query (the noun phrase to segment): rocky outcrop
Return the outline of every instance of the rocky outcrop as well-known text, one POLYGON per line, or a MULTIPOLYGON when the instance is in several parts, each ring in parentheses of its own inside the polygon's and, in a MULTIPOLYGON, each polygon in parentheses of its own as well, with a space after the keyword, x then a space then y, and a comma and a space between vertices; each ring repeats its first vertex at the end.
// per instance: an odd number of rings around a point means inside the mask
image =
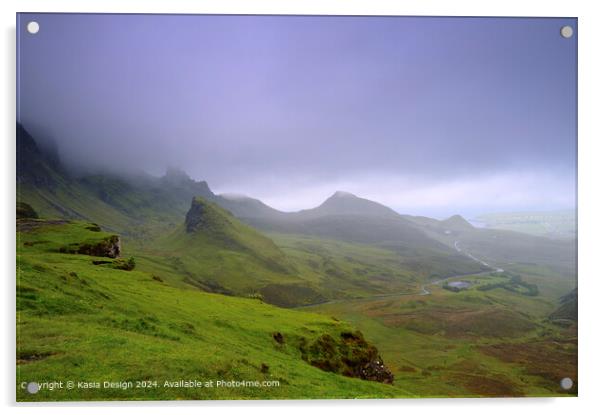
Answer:
POLYGON ((95 243, 76 243, 61 247, 59 251, 63 253, 68 253, 79 254, 102 257, 116 258, 120 256, 121 252, 121 242, 118 235, 112 235, 95 243))
POLYGON ((361 332, 342 332, 337 340, 329 334, 323 334, 310 344, 304 339, 301 343, 300 347, 302 358, 312 365, 325 371, 337 373, 350 377, 390 384, 394 382, 394 375, 385 365, 376 347, 365 340, 361 332))
POLYGON ((131 257, 127 259, 122 258, 118 258, 113 260, 93 260, 92 263, 93 265, 106 266, 115 269, 130 271, 135 268, 136 264, 134 257, 131 257))
POLYGON ((134 269, 136 265, 135 260, 133 257, 131 257, 127 259, 128 260, 120 258, 113 261, 112 266, 113 268, 128 271, 130 271, 134 269))
POLYGON ((359 378, 366 380, 376 381, 387 384, 393 384, 394 376, 391 371, 387 368, 379 357, 379 358, 371 361, 367 363, 359 368, 359 378))
POLYGON ((17 202, 16 209, 16 218, 19 219, 37 219, 38 215, 34 209, 28 204, 23 202, 17 202))
POLYGON ((197 230, 207 223, 206 216, 206 202, 199 198, 193 198, 190 208, 186 215, 185 220, 186 233, 191 233, 197 230))

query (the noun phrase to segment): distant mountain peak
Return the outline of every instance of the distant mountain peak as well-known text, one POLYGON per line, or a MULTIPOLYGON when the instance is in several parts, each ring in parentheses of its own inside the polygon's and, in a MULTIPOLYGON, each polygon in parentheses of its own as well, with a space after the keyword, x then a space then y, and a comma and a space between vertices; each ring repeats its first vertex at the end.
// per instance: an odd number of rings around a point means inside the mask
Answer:
POLYGON ((351 193, 343 191, 337 191, 322 203, 319 207, 299 212, 305 216, 345 215, 345 214, 392 217, 398 217, 399 215, 391 209, 385 206, 373 201, 359 197, 351 193))
POLYGON ((331 197, 332 198, 357 198, 357 196, 349 192, 338 190, 340 191, 336 191, 331 197))
POLYGON ((451 228, 456 230, 467 229, 472 229, 473 227, 469 222, 460 215, 456 214, 443 221, 442 222, 442 223, 451 228))
POLYGON ((192 181, 190 177, 186 172, 181 169, 173 167, 168 167, 163 178, 168 181, 171 182, 192 181))

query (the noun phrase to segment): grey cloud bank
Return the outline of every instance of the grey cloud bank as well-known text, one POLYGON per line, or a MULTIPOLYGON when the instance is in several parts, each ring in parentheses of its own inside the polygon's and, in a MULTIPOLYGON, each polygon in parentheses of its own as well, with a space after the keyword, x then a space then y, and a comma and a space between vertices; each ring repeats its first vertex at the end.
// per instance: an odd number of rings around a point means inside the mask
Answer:
POLYGON ((550 209, 574 207, 576 163, 576 35, 569 40, 560 36, 560 27, 568 23, 576 29, 576 19, 549 19, 263 16, 197 16, 20 14, 18 55, 20 68, 18 119, 36 136, 52 136, 64 160, 84 168, 141 169, 160 175, 167 166, 178 166, 197 179, 207 180, 215 191, 249 194, 285 211, 313 207, 336 190, 347 190, 409 213, 464 213, 498 210, 550 209), (40 33, 29 36, 24 29, 30 19, 40 22, 40 33))

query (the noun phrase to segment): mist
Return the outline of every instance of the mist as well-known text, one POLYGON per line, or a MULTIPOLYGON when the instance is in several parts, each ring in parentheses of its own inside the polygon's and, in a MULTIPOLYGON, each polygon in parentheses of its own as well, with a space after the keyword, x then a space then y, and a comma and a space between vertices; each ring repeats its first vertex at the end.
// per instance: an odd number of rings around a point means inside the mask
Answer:
POLYGON ((402 213, 442 216, 455 213, 470 215, 483 212, 575 208, 576 187, 576 36, 568 40, 559 35, 560 27, 569 23, 576 30, 576 19, 433 18, 272 16, 200 16, 19 14, 17 120, 44 142, 55 142, 60 158, 81 174, 98 170, 119 172, 140 170, 159 176, 170 166, 178 167, 197 180, 206 180, 214 191, 250 195, 280 210, 293 211, 316 206, 338 189, 383 203, 402 213), (41 23, 37 35, 28 35, 24 26, 32 19, 41 23))

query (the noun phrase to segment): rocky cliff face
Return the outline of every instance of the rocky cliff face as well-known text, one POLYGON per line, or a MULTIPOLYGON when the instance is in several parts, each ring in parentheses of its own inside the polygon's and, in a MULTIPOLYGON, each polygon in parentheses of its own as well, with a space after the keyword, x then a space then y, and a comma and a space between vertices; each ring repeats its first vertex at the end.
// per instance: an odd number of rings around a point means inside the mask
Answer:
POLYGON ((237 230, 236 220, 230 212, 221 208, 217 205, 201 197, 194 197, 185 218, 185 228, 187 233, 201 232, 218 239, 225 238, 227 234, 233 237, 240 229, 237 230))
POLYGON ((207 223, 206 210, 206 205, 201 199, 197 198, 193 198, 190 209, 187 213, 185 218, 185 222, 186 232, 190 233, 195 231, 202 227, 207 223))

